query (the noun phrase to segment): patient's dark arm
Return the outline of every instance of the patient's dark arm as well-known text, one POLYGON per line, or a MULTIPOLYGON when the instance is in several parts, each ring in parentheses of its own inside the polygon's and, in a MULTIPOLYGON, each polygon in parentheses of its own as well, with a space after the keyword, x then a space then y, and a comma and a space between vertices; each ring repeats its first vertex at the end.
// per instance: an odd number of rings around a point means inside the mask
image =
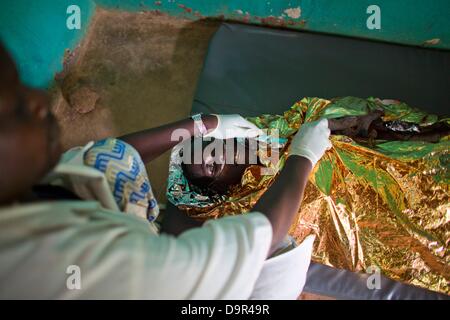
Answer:
POLYGON ((271 223, 273 230, 273 235, 271 247, 269 252, 269 256, 277 249, 287 233, 299 209, 303 195, 308 179, 310 173, 312 169, 312 163, 307 159, 300 156, 292 155, 287 160, 284 168, 274 182, 254 206, 253 211, 257 211, 265 214, 271 223))

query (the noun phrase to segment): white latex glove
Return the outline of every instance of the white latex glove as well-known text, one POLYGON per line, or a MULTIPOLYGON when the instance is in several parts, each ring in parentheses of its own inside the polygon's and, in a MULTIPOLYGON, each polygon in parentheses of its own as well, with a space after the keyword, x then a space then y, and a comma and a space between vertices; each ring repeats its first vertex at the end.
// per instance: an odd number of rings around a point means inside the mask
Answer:
POLYGON ((245 119, 241 116, 237 114, 232 114, 230 115, 213 115, 217 117, 218 121, 217 127, 212 131, 204 135, 204 137, 213 137, 219 139, 226 139, 238 137, 246 138, 253 138, 264 133, 258 127, 245 119))
POLYGON ((323 119, 318 121, 304 123, 294 137, 291 144, 289 155, 297 155, 302 156, 310 160, 313 166, 317 163, 324 154, 326 150, 330 149, 332 145, 329 139, 330 134, 330 130, 328 127, 328 119, 323 119))

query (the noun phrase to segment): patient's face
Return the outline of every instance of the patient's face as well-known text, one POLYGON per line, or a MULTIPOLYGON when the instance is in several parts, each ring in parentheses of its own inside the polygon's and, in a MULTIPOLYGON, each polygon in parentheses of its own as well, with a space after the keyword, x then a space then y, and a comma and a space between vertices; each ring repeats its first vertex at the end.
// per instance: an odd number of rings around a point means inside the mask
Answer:
POLYGON ((182 166, 185 177, 194 185, 206 190, 214 193, 225 194, 229 189, 233 185, 239 184, 243 174, 248 165, 249 148, 237 147, 237 143, 235 139, 221 140, 217 139, 209 141, 195 139, 191 139, 190 148, 184 149, 183 152, 189 152, 189 155, 184 154, 184 159, 189 159, 188 163, 183 162, 182 166), (197 155, 193 154, 197 152, 197 155))

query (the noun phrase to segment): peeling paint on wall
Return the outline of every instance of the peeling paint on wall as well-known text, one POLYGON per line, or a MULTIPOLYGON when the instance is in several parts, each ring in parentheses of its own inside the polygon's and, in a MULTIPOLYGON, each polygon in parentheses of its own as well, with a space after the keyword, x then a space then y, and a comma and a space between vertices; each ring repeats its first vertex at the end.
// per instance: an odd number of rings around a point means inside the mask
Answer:
POLYGON ((383 27, 379 30, 368 30, 366 25, 367 15, 367 7, 371 5, 373 1, 369 0, 320 0, 273 0, 269 1, 255 0, 139 0, 93 0, 98 6, 126 10, 159 10, 170 15, 196 20, 204 18, 210 18, 294 29, 306 30, 399 43, 420 46, 431 46, 435 48, 450 49, 450 22, 444 13, 450 11, 450 0, 434 0, 432 4, 422 0, 377 0, 377 4, 381 9, 383 17, 383 27), (425 39, 441 39, 437 44, 425 44, 425 39))
POLYGON ((436 45, 440 43, 440 39, 436 38, 428 40, 427 39, 424 43, 424 45, 436 45))
POLYGON ((285 10, 284 9, 284 14, 285 12, 287 16, 293 19, 297 19, 300 18, 301 14, 301 8, 299 7, 295 8, 289 8, 285 10))

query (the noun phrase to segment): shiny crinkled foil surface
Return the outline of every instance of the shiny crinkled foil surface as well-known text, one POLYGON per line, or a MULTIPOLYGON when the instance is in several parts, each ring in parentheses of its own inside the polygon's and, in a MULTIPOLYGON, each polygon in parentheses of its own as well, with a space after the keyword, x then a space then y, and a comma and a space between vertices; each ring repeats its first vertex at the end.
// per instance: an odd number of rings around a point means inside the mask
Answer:
MULTIPOLYGON (((450 259, 448 246, 450 241, 450 215, 449 192, 450 141, 448 135, 436 143, 417 141, 356 141, 347 136, 331 135, 332 146, 318 163, 311 174, 298 215, 289 232, 299 243, 310 234, 316 234, 313 255, 313 261, 334 267, 360 272, 377 267, 389 278, 450 295, 450 259)), ((261 175, 260 166, 249 166, 242 179, 241 185, 234 187, 230 194, 224 197, 213 199, 203 197, 190 188, 176 162, 176 150, 172 154, 169 176, 168 199, 196 219, 208 219, 248 212, 270 185, 284 164, 292 135, 298 130, 302 123, 323 118, 334 118, 351 115, 363 115, 375 109, 383 109, 385 122, 399 120, 415 124, 419 127, 442 121, 449 121, 423 112, 398 101, 347 97, 330 100, 315 98, 303 98, 282 115, 265 115, 248 119, 261 128, 274 128, 280 130, 280 137, 288 139, 277 166, 272 164, 274 175, 261 175)))

